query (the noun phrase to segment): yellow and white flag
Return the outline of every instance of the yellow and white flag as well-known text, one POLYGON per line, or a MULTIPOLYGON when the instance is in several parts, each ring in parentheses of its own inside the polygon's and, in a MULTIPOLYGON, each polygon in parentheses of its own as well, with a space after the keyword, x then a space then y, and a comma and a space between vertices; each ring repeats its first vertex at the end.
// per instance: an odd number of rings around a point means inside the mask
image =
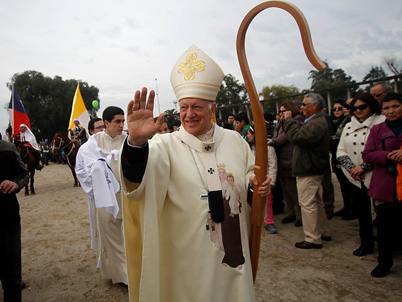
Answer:
MULTIPOLYGON (((76 91, 74 97, 72 105, 72 108, 70 117, 68 129, 73 129, 74 125, 74 119, 78 119, 80 123, 81 126, 85 128, 87 133, 88 133, 87 125, 90 120, 90 117, 88 112, 86 108, 79 88, 79 83, 78 83, 76 91)), ((70 130, 69 132, 69 137, 70 135, 70 130)))

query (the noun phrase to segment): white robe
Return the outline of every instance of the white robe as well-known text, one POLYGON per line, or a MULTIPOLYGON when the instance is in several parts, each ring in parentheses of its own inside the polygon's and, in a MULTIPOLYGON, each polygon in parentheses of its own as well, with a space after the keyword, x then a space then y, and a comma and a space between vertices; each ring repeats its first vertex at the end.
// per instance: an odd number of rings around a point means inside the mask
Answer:
POLYGON ((23 126, 25 126, 26 130, 25 132, 20 132, 19 137, 19 141, 29 143, 35 150, 40 151, 40 148, 36 140, 35 136, 32 132, 25 124, 21 124, 20 127, 23 126))
POLYGON ((80 148, 77 154, 75 171, 83 189, 88 194, 88 204, 90 216, 91 234, 91 248, 95 248, 95 234, 98 234, 97 255, 98 258, 97 267, 101 269, 102 277, 106 279, 112 279, 112 283, 122 282, 126 284, 128 283, 127 279, 121 211, 121 196, 119 183, 115 176, 119 177, 118 170, 118 161, 119 149, 126 136, 123 135, 113 138, 102 132, 93 136, 84 144, 80 148))
MULTIPOLYGON (((229 267, 222 264, 225 253, 211 240, 221 234, 206 228, 208 216, 208 200, 202 197, 207 192, 205 175, 200 153, 181 141, 176 133, 155 136, 149 143, 149 154, 146 171, 141 184, 135 184, 122 177, 122 189, 129 199, 123 199, 123 206, 127 261, 129 277, 130 301, 173 301, 177 302, 200 301, 255 301, 255 297, 249 251, 250 208, 246 200, 249 176, 253 173, 254 157, 248 145, 238 133, 215 126, 214 134, 216 163, 220 167, 224 166, 227 173, 232 173, 235 180, 234 184, 239 193, 242 206, 240 215, 242 252, 245 259, 244 264, 238 267, 229 267)), ((179 131, 185 131, 182 127, 179 131)))

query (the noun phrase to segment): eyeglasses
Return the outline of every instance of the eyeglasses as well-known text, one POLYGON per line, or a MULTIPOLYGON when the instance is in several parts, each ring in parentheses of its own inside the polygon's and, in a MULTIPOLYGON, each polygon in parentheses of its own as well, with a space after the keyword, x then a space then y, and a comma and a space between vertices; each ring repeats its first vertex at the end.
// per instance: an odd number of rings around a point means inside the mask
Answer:
POLYGON ((304 106, 305 107, 311 103, 304 103, 303 101, 302 106, 304 106))
POLYGON ((377 97, 378 97, 384 94, 386 92, 384 91, 378 94, 371 94, 372 96, 377 97))
POLYGON ((355 106, 351 107, 351 111, 357 111, 359 109, 361 111, 365 110, 366 108, 367 110, 368 105, 366 104, 361 104, 363 105, 355 106))
POLYGON ((280 114, 286 112, 286 110, 279 110, 279 112, 280 114))
POLYGON ((96 127, 93 129, 103 129, 106 127, 103 125, 101 126, 96 127))
POLYGON ((341 106, 337 107, 333 107, 333 110, 336 111, 342 111, 343 109, 343 107, 341 106))

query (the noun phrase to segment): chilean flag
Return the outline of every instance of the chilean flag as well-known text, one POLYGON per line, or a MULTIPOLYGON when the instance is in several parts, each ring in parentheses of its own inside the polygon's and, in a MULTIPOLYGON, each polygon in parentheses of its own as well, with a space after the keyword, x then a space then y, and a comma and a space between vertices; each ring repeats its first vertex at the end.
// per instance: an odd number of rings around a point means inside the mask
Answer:
POLYGON ((12 127, 13 134, 15 135, 19 133, 20 132, 19 128, 21 124, 25 124, 30 129, 31 129, 30 122, 24 107, 14 87, 14 93, 12 93, 12 94, 9 106, 10 119, 10 123, 12 127))

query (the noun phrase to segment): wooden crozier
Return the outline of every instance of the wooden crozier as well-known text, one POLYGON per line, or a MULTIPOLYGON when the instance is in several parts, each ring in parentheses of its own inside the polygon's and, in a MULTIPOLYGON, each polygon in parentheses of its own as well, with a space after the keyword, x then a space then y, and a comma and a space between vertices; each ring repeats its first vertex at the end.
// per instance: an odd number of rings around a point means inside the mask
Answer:
MULTIPOLYGON (((297 22, 301 35, 304 49, 307 57, 314 67, 320 70, 325 68, 326 66, 317 55, 314 49, 308 24, 306 19, 301 11, 295 6, 289 2, 277 1, 269 1, 261 4, 252 9, 245 17, 242 22, 239 29, 236 43, 238 59, 249 97, 254 120, 255 129, 256 147, 255 174, 260 185, 266 179, 267 171, 267 160, 268 156, 267 145, 267 136, 263 110, 253 80, 248 64, 245 53, 245 38, 248 27, 251 22, 257 14, 266 9, 272 7, 280 8, 291 14, 297 22)), ((258 266, 261 236, 263 223, 265 198, 260 197, 257 193, 259 187, 255 187, 253 196, 251 220, 250 251, 254 282, 255 282, 258 266)))

